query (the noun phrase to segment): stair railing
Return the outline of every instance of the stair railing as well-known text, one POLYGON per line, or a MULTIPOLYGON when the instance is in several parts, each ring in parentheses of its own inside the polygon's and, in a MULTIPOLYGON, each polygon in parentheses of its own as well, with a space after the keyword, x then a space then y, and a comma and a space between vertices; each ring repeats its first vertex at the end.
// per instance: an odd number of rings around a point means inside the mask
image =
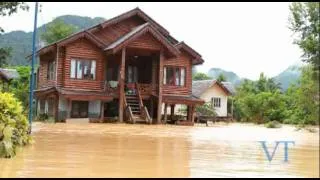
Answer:
POLYGON ((136 89, 139 101, 139 104, 142 117, 148 122, 146 123, 151 123, 151 119, 147 109, 146 106, 143 105, 143 103, 141 95, 139 89, 140 88, 138 83, 136 83, 136 89))
POLYGON ((125 111, 126 119, 127 117, 130 123, 131 120, 134 124, 135 122, 135 121, 133 117, 133 114, 131 108, 127 103, 126 98, 124 98, 125 111))

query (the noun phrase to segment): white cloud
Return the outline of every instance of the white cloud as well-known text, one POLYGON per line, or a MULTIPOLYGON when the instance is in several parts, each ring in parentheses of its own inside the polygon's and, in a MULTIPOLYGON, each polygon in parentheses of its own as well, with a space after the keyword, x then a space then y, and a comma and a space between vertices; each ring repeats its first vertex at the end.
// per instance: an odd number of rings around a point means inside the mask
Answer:
MULTIPOLYGON (((184 41, 195 49, 202 55, 205 62, 199 69, 206 72, 210 67, 219 67, 237 73, 239 76, 253 79, 257 79, 260 72, 264 72, 269 76, 274 76, 286 68, 300 59, 301 52, 297 46, 292 44, 292 32, 287 28, 289 12, 289 3, 179 3, 137 3, 133 2, 125 3, 80 2, 76 3, 72 2, 44 2, 42 9, 38 19, 39 26, 50 21, 56 17, 61 15, 70 14, 93 17, 99 16, 108 19, 134 8, 139 7, 167 29, 176 39, 184 41)), ((29 12, 20 12, 9 17, 1 18, 1 25, 6 31, 19 30, 31 31, 33 29, 34 3, 28 3, 31 7, 29 12)))

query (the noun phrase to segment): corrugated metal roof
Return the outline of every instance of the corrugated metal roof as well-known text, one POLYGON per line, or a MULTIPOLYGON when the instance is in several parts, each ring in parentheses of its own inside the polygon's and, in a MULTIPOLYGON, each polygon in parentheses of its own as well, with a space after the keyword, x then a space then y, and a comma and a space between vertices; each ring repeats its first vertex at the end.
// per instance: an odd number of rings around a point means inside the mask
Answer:
POLYGON ((0 68, 0 75, 7 80, 9 80, 16 79, 20 77, 18 71, 17 73, 16 69, 8 69, 0 68))
POLYGON ((202 93, 210 87, 215 83, 215 80, 200 80, 196 81, 193 81, 192 84, 192 94, 196 97, 200 97, 202 93))
POLYGON ((233 95, 235 92, 235 90, 231 82, 225 82, 217 83, 217 81, 213 79, 211 80, 203 80, 193 81, 192 84, 192 94, 197 97, 200 97, 202 93, 203 93, 209 88, 216 83, 218 84, 227 91, 231 94, 233 95))
POLYGON ((234 85, 230 82, 222 82, 222 83, 229 91, 229 93, 230 91, 233 96, 236 92, 234 85))

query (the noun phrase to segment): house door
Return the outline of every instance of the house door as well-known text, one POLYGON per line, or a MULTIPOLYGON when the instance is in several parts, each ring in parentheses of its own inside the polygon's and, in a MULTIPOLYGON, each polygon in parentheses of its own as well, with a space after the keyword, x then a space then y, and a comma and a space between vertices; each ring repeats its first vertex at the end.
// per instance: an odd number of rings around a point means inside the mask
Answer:
POLYGON ((135 66, 129 65, 127 69, 126 75, 127 73, 127 80, 126 78, 127 83, 136 83, 138 80, 138 70, 137 66, 135 66))
POLYGON ((71 117, 74 118, 87 118, 88 116, 88 101, 72 101, 72 108, 71 117))

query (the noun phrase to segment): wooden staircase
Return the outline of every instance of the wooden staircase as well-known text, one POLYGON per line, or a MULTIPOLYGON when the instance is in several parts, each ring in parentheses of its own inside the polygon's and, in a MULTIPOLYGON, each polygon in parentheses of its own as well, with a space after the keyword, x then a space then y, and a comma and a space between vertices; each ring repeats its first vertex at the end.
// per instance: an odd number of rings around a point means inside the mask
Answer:
POLYGON ((125 97, 125 102, 127 120, 132 123, 140 122, 151 123, 152 121, 147 110, 146 106, 143 105, 143 103, 139 90, 138 84, 136 84, 135 92, 137 93, 133 94, 126 94, 125 97))

